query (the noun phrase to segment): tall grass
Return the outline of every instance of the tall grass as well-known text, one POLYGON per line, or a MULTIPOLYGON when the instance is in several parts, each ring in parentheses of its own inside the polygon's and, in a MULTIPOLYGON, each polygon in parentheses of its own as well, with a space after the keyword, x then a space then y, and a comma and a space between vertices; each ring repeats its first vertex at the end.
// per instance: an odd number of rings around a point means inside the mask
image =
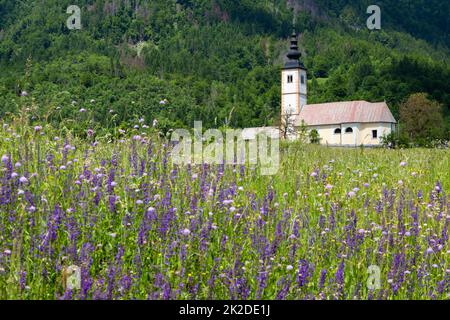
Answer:
POLYGON ((450 186, 450 155, 448 150, 429 150, 339 149, 293 143, 283 144, 280 169, 275 176, 260 176, 258 167, 234 166, 176 166, 171 163, 169 143, 139 129, 132 129, 116 139, 93 137, 82 140, 50 127, 34 128, 24 123, 3 124, 0 134, 0 295, 2 299, 364 299, 447 299, 450 281, 448 227, 450 220, 448 193, 450 186), (70 264, 81 267, 81 289, 63 290, 62 273, 70 264), (369 266, 377 266, 381 269, 380 289, 371 289, 367 286, 369 266))

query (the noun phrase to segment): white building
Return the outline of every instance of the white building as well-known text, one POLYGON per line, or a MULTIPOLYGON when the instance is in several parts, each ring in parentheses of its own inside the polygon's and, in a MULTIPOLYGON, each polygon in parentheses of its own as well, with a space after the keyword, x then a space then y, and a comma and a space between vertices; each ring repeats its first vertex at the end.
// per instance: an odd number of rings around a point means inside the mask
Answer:
POLYGON ((296 33, 291 37, 291 46, 287 55, 288 60, 282 70, 281 93, 281 120, 287 136, 295 139, 295 131, 304 123, 308 130, 316 129, 319 133, 321 144, 340 146, 357 146, 361 145, 374 146, 381 144, 381 137, 388 134, 394 130, 396 122, 389 108, 385 102, 373 103, 362 101, 353 101, 335 102, 307 105, 307 76, 306 69, 300 60, 301 55, 298 49, 296 33))

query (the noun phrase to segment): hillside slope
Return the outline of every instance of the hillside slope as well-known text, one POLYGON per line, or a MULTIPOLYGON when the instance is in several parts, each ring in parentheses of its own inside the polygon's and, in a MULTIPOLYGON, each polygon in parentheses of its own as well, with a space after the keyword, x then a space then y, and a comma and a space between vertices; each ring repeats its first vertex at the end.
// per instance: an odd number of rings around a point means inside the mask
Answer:
POLYGON ((33 117, 81 130, 86 125, 74 120, 82 106, 91 112, 90 122, 107 130, 116 126, 125 126, 137 116, 144 117, 148 123, 157 118, 163 130, 175 126, 192 125, 193 120, 203 120, 205 127, 229 125, 238 127, 275 124, 278 118, 280 94, 279 69, 288 45, 287 39, 292 30, 292 20, 299 32, 304 60, 310 81, 309 102, 316 102, 361 99, 372 101, 386 100, 397 117, 398 104, 413 92, 425 92, 442 104, 448 120, 450 112, 450 87, 448 2, 415 0, 411 1, 385 1, 381 3, 383 27, 381 31, 370 31, 365 28, 367 1, 295 0, 234 1, 224 0, 156 0, 150 1, 128 0, 91 0, 77 1, 81 9, 82 30, 70 30, 66 27, 68 0, 13 1, 0 0, 0 116, 17 111, 25 103, 33 103, 33 117), (25 97, 19 97, 24 90, 29 94, 25 97))

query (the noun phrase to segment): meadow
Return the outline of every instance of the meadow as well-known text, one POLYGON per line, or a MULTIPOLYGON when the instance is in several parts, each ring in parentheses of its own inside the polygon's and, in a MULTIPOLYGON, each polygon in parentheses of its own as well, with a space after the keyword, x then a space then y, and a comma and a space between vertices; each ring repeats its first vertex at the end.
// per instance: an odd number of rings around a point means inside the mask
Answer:
POLYGON ((18 122, 1 123, 0 134, 0 299, 448 299, 450 284, 449 200, 450 180, 450 152, 446 149, 340 149, 294 143, 282 143, 280 169, 275 176, 261 176, 258 166, 176 166, 171 163, 170 144, 142 125, 117 133, 117 137, 105 136, 97 137, 95 131, 89 131, 85 139, 74 137, 67 131, 18 122), (72 264, 81 268, 81 285, 79 289, 65 289, 63 273, 72 264), (379 287, 368 286, 374 266, 379 269, 379 287))

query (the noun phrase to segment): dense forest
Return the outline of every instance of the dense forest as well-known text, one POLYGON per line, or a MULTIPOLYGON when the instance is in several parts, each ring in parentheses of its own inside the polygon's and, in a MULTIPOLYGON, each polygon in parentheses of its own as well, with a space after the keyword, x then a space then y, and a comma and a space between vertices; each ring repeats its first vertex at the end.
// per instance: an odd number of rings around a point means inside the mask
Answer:
POLYGON ((156 118, 161 130, 179 126, 192 126, 194 120, 202 120, 205 127, 244 127, 276 124, 279 119, 280 89, 280 68, 288 48, 288 38, 293 28, 298 32, 303 61, 308 70, 309 103, 346 100, 387 101, 395 117, 399 119, 400 106, 413 94, 423 93, 441 109, 438 136, 443 137, 450 133, 450 21, 450 5, 448 1, 430 0, 390 0, 378 1, 382 14, 382 29, 370 31, 366 26, 367 7, 373 1, 328 0, 90 0, 0 0, 0 118, 21 112, 25 108, 31 115, 31 121, 42 121, 84 132, 87 126, 102 130, 129 126, 141 118, 150 126, 156 118), (66 23, 70 15, 66 11, 70 4, 81 7, 81 30, 70 30, 66 23))

